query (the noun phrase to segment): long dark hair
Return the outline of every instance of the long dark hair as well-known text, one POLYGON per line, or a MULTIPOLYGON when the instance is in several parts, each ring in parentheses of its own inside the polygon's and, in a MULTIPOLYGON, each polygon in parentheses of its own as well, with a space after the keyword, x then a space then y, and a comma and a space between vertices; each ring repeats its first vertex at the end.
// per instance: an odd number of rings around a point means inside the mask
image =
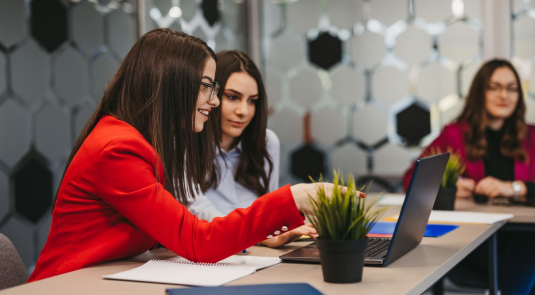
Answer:
MULTIPOLYGON (((104 93, 100 103, 83 129, 76 142, 69 157, 64 174, 81 146, 103 116, 110 115, 129 124, 139 131, 148 142, 153 146, 162 165, 166 190, 173 194, 176 199, 185 204, 187 196, 197 190, 196 184, 206 188, 206 175, 212 171, 215 150, 212 144, 212 128, 207 124, 202 132, 195 134, 194 129, 196 103, 200 88, 200 83, 206 62, 211 58, 217 59, 213 51, 200 39, 168 29, 156 29, 145 34, 136 42, 123 61, 104 93)), ((162 176, 157 171, 156 176, 159 181, 162 176)))
MULTIPOLYGON (((234 178, 236 181, 261 196, 267 193, 270 180, 273 169, 273 163, 266 149, 266 134, 268 110, 267 109, 267 96, 260 72, 254 63, 245 53, 238 51, 224 51, 217 54, 217 66, 215 78, 221 85, 218 95, 223 105, 223 97, 227 81, 232 73, 241 72, 246 73, 256 81, 258 88, 258 98, 256 102, 256 107, 253 119, 240 136, 242 152, 239 159, 239 163, 234 178), (269 173, 266 173, 264 166, 266 160, 269 166, 269 173)), ((219 145, 222 137, 220 128, 221 120, 221 112, 219 107, 213 111, 215 119, 211 123, 213 127, 217 130, 214 134, 214 140, 220 150, 219 145)), ((217 187, 220 179, 220 167, 216 164, 211 177, 208 181, 208 187, 217 187)))
POLYGON ((514 74, 518 87, 518 101, 515 110, 511 116, 505 120, 503 128, 504 132, 501 142, 500 151, 503 156, 509 157, 521 161, 525 161, 527 157, 526 151, 522 148, 521 143, 526 135, 527 127, 525 120, 525 114, 526 108, 524 100, 521 82, 518 74, 511 63, 505 60, 499 59, 493 59, 483 65, 476 74, 473 80, 462 112, 456 120, 458 122, 465 122, 469 125, 465 135, 465 142, 467 146, 467 155, 470 160, 474 160, 479 159, 486 155, 487 145, 485 131, 489 120, 485 105, 486 90, 492 76, 496 69, 503 67, 510 69, 514 74))

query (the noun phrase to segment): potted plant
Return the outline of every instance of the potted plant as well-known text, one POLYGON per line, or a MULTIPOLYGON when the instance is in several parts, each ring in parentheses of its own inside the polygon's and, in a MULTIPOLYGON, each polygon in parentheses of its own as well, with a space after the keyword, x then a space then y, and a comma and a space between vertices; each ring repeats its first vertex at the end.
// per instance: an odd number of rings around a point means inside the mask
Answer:
MULTIPOLYGON (((461 158, 459 154, 448 149, 448 152, 450 152, 450 157, 445 169, 442 180, 440 189, 439 190, 432 210, 454 210, 455 198, 457 189, 456 186, 457 181, 462 174, 464 173, 465 167, 461 160, 461 158)), ((431 150, 433 154, 439 154, 441 153, 440 149, 431 150)))
POLYGON ((351 283, 360 282, 362 278, 365 251, 367 244, 367 234, 386 209, 386 208, 377 209, 375 201, 367 202, 365 198, 357 191, 354 177, 350 174, 347 179, 347 189, 342 186, 346 185, 342 175, 335 170, 334 174, 332 191, 328 192, 323 186, 319 186, 317 199, 309 198, 312 206, 313 215, 307 217, 318 232, 317 244, 319 249, 324 281, 332 283, 351 283))

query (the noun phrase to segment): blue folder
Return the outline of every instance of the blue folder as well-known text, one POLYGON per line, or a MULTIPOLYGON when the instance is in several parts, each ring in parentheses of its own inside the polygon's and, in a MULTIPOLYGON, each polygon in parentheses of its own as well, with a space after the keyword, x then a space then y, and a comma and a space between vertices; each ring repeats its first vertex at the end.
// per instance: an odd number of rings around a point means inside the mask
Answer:
MULTIPOLYGON (((428 224, 424 233, 424 237, 439 237, 459 227, 458 225, 434 224, 428 224)), ((377 222, 372 228, 368 234, 376 234, 393 235, 395 229, 396 223, 390 222, 377 222)))
POLYGON ((232 286, 210 287, 195 287, 187 288, 167 289, 166 292, 169 295, 216 295, 214 294, 223 295, 243 295, 247 294, 264 295, 270 295, 274 294, 281 295, 322 295, 319 291, 310 285, 305 283, 289 283, 287 284, 270 284, 250 285, 232 286))

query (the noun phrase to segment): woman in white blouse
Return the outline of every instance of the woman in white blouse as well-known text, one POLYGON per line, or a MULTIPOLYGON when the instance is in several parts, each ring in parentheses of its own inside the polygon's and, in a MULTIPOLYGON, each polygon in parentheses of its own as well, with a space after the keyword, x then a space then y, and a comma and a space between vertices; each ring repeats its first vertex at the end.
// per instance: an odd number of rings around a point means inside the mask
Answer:
MULTIPOLYGON (((214 164, 215 168, 213 173, 207 181, 207 190, 204 196, 197 197, 195 202, 189 206, 189 210, 200 218, 210 221, 214 218, 224 216, 237 208, 244 208, 250 206, 258 197, 275 190, 279 188, 279 175, 280 143, 275 133, 267 128, 267 97, 260 73, 257 67, 245 53, 238 51, 224 51, 217 54, 217 65, 215 79, 221 85, 218 95, 222 106, 212 111, 216 119, 208 121, 220 125, 213 130, 220 130, 219 134, 215 134, 215 142, 219 142, 219 147, 214 164)), ((264 244, 271 247, 276 247, 292 241, 304 234, 316 237, 316 231, 310 225, 306 225, 275 237, 268 236, 264 244)))

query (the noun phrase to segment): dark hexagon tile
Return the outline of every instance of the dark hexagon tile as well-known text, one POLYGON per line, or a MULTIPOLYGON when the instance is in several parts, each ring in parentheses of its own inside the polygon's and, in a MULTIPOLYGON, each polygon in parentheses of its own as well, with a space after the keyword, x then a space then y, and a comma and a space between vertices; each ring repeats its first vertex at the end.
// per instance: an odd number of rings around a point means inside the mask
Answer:
POLYGON ((2 95, 6 89, 7 85, 6 76, 6 59, 4 55, 0 51, 0 95, 2 95))
POLYGON ((92 82, 91 90, 92 94, 97 101, 99 101, 104 91, 107 84, 113 77, 119 66, 119 64, 113 56, 108 52, 104 52, 99 55, 96 59, 92 60, 90 65, 91 71, 91 84, 92 82))
POLYGON ((311 144, 306 144, 291 153, 291 168, 292 174, 299 178, 303 181, 306 182, 310 181, 309 176, 310 176, 314 179, 318 179, 320 175, 325 173, 325 153, 321 150, 311 144))
POLYGON ((31 225, 26 221, 22 220, 17 217, 12 217, 0 230, 1 233, 8 237, 15 247, 21 258, 26 267, 27 268, 34 264, 36 257, 34 257, 34 246, 35 242, 34 237, 34 232, 31 225))
POLYGON ((34 0, 30 2, 31 12, 31 28, 32 36, 49 52, 51 52, 58 48, 61 44, 67 40, 67 15, 66 8, 60 1, 54 0, 34 0))
POLYGON ((75 104, 80 101, 87 95, 89 86, 88 67, 86 59, 77 51, 71 47, 67 47, 56 59, 54 63, 55 69, 54 74, 55 88, 59 96, 69 105, 75 104))
POLYGON ((340 62, 342 58, 342 41, 338 37, 333 35, 328 32, 323 32, 315 39, 308 41, 308 54, 310 62, 323 69, 328 70, 333 66, 340 62))
POLYGON ((68 110, 56 104, 49 104, 41 110, 35 115, 35 145, 38 150, 50 160, 60 160, 68 157, 72 147, 71 140, 71 134, 70 115, 68 110))
POLYGON ((218 0, 202 0, 201 5, 201 9, 204 17, 208 24, 211 26, 220 21, 221 17, 221 16, 218 5, 218 0))
POLYGON ((79 49, 87 56, 90 57, 97 52, 104 43, 104 20, 101 14, 95 9, 95 5, 88 1, 84 1, 71 8, 72 18, 72 40, 77 44, 79 49))
POLYGON ((4 172, 0 171, 0 221, 2 221, 10 211, 10 200, 11 198, 9 192, 9 183, 7 175, 4 172))
POLYGON ((26 33, 27 29, 26 24, 25 1, 17 0, 2 0, 0 3, 0 28, 5 28, 0 31, 0 43, 4 45, 7 48, 9 48, 23 39, 26 33))
POLYGON ((415 102, 396 114, 396 132, 403 138, 404 142, 407 146, 415 146, 419 144, 422 138, 431 133, 431 128, 430 111, 426 108, 422 107, 420 103, 415 102))
POLYGON ((11 78, 13 91, 28 104, 36 104, 43 98, 48 89, 50 82, 50 72, 49 55, 39 47, 37 43, 31 39, 27 39, 23 46, 17 48, 11 56, 11 78), (31 88, 27 86, 31 84, 31 88))
POLYGON ((108 21, 108 27, 107 25, 108 33, 108 42, 109 46, 116 55, 120 58, 124 58, 131 48, 135 43, 137 39, 136 30, 136 21, 133 15, 128 14, 121 10, 117 10, 107 15, 108 21))
POLYGON ((2 140, 2 144, 0 144, 0 160, 9 166, 13 166, 29 149, 31 140, 31 118, 29 114, 11 99, 6 99, 0 106, 0 137, 2 140))
POLYGON ((14 185, 15 203, 15 211, 32 222, 37 223, 45 214, 49 212, 53 196, 53 175, 42 156, 32 151, 18 164, 11 176, 14 185))

